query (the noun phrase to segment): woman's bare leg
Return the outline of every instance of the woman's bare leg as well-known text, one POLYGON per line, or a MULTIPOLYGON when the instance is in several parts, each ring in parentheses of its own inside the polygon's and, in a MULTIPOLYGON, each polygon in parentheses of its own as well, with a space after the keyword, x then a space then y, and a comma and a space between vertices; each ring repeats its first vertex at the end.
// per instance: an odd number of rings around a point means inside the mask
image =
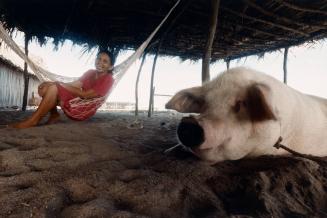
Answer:
MULTIPOLYGON (((52 124, 60 120, 60 115, 57 110, 57 105, 50 110, 50 115, 46 124, 52 124)), ((45 82, 41 84, 40 84, 38 88, 38 92, 39 96, 43 98, 45 94, 46 93, 49 86, 53 84, 54 83, 45 82)))
POLYGON ((47 120, 46 124, 51 124, 55 123, 60 120, 60 115, 58 111, 57 110, 57 106, 53 107, 50 111, 50 115, 48 121, 47 120))
MULTIPOLYGON (((57 105, 50 110, 50 115, 46 124, 52 124, 60 120, 60 115, 57 110, 57 105)), ((39 96, 43 98, 45 94, 46 93, 49 86, 53 84, 52 83, 46 82, 41 84, 40 84, 38 88, 38 92, 39 96)))
POLYGON ((23 121, 16 124, 10 125, 11 127, 18 128, 27 128, 32 127, 37 125, 43 116, 44 116, 50 111, 57 105, 58 95, 58 90, 56 86, 57 85, 50 85, 45 92, 42 97, 43 97, 41 102, 37 110, 33 113, 31 117, 23 121))

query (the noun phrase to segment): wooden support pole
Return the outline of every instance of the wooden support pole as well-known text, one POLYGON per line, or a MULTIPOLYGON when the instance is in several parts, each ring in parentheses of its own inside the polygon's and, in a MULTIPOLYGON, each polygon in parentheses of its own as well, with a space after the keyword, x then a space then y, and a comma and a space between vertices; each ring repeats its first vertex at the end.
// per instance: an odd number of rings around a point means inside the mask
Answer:
MULTIPOLYGON (((26 62, 24 64, 24 91, 23 96, 22 111, 26 111, 27 103, 28 93, 29 79, 28 70, 28 66, 26 62)), ((25 33, 25 53, 27 57, 28 55, 28 43, 30 38, 28 34, 25 33)))
POLYGON ((153 114, 154 110, 154 97, 155 93, 154 95, 155 91, 155 87, 153 87, 153 93, 151 101, 152 101, 151 104, 151 114, 153 114))
POLYGON ((227 59, 226 62, 226 67, 228 71, 230 67, 230 59, 227 59))
POLYGON ((139 116, 138 115, 138 87, 140 75, 143 67, 144 61, 145 63, 146 56, 146 52, 144 52, 140 66, 138 72, 136 81, 135 90, 135 117, 139 116))
POLYGON ((203 83, 210 80, 210 64, 212 51, 212 47, 216 31, 217 27, 217 23, 218 17, 219 8, 220 0, 211 0, 211 8, 212 8, 210 21, 209 32, 207 41, 203 57, 202 62, 202 83, 203 83))
POLYGON ((153 104, 154 86, 153 88, 154 76, 155 68, 158 55, 159 55, 160 49, 166 36, 171 29, 174 25, 175 23, 193 1, 194 0, 189 0, 184 6, 181 11, 177 15, 166 30, 162 35, 159 42, 155 56, 152 69, 151 81, 150 88, 149 104, 148 111, 148 117, 151 117, 153 110, 153 104))
POLYGON ((289 48, 287 46, 284 51, 284 58, 283 65, 284 79, 284 83, 287 84, 287 65, 288 51, 289 48))
POLYGON ((157 60, 162 42, 162 40, 163 42, 162 37, 157 48, 156 54, 155 55, 153 64, 152 69, 151 77, 150 90, 149 102, 148 113, 148 117, 151 117, 152 113, 152 108, 154 91, 153 87, 154 81, 154 74, 157 60))

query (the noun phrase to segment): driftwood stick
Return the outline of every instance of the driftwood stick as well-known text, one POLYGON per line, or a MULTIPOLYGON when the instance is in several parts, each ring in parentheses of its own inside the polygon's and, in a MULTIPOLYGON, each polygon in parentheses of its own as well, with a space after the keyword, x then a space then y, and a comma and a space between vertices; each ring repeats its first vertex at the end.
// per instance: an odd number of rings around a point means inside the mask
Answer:
POLYGON ((308 159, 317 163, 324 166, 327 166, 327 161, 320 157, 315 156, 313 155, 303 154, 293 150, 281 144, 280 144, 282 140, 282 137, 280 137, 274 146, 274 147, 278 149, 281 148, 287 151, 293 155, 297 157, 299 157, 303 158, 308 159))

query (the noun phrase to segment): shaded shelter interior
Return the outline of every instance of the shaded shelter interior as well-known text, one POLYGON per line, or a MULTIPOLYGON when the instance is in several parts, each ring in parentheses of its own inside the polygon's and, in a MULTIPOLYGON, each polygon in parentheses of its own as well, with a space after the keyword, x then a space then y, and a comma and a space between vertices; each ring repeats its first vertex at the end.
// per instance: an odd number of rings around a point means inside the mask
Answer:
MULTIPOLYGON (((156 27, 176 1, 168 0, 149 1, 145 0, 129 0, 115 1, 95 0, 91 1, 81 0, 67 0, 49 1, 35 0, 31 1, 3 0, 0 4, 0 20, 4 22, 7 28, 11 30, 15 27, 31 36, 35 36, 40 42, 44 42, 45 37, 53 37, 55 45, 65 39, 69 39, 78 44, 84 44, 88 48, 98 45, 108 47, 114 51, 119 51, 123 49, 136 49, 156 27)), ((251 0, 237 0, 233 1, 221 0, 216 35, 213 45, 212 60, 224 59, 229 60, 255 54, 259 54, 312 40, 324 38, 327 34, 327 1, 309 0, 286 1, 276 0, 259 1, 251 0)), ((196 60, 202 58, 207 37, 211 8, 210 0, 183 0, 166 23, 161 29, 152 43, 156 43, 164 33, 168 31, 163 41, 160 52, 161 55, 178 56, 182 59, 189 59, 196 60), (173 28, 169 27, 173 22, 173 28)), ((155 46, 149 51, 155 54, 155 46)))

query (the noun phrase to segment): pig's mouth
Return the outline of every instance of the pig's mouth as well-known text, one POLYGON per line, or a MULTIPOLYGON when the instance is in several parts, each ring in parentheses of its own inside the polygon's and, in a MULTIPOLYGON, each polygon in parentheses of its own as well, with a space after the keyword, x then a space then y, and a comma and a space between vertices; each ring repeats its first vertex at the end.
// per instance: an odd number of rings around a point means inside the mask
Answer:
POLYGON ((231 140, 231 137, 228 137, 219 144, 214 146, 208 146, 202 147, 202 145, 201 145, 198 147, 191 149, 193 152, 194 153, 201 153, 205 154, 205 153, 209 152, 215 148, 215 149, 219 149, 218 150, 217 152, 219 153, 219 151, 223 150, 224 146, 231 140))
POLYGON ((209 151, 213 149, 213 147, 208 148, 204 148, 199 147, 191 149, 196 152, 205 152, 209 151))

